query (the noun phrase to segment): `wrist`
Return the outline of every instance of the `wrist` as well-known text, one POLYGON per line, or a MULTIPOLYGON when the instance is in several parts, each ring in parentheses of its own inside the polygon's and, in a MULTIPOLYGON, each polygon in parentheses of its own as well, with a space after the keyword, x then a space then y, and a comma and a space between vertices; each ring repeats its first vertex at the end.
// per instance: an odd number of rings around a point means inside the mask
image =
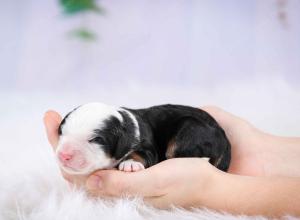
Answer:
POLYGON ((265 176, 279 176, 300 177, 300 169, 299 171, 300 161, 299 159, 300 155, 300 138, 284 137, 277 136, 269 134, 263 133, 261 136, 261 143, 264 143, 264 151, 262 155, 263 161, 265 161, 264 166, 265 176))

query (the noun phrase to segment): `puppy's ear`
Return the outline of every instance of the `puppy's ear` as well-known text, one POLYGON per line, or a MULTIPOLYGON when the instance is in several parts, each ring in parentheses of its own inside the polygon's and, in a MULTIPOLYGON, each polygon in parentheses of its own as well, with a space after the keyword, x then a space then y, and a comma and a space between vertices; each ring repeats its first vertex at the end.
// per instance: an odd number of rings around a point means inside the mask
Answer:
POLYGON ((136 136, 135 135, 135 126, 131 119, 126 112, 120 111, 120 115, 121 114, 123 118, 123 122, 120 124, 120 128, 118 134, 118 139, 114 154, 114 156, 116 159, 120 159, 130 151, 134 149, 138 142, 138 140, 136 136))
POLYGON ((133 149, 134 147, 135 140, 131 137, 131 135, 126 132, 125 132, 118 137, 118 141, 115 149, 114 156, 116 160, 120 159, 133 149))

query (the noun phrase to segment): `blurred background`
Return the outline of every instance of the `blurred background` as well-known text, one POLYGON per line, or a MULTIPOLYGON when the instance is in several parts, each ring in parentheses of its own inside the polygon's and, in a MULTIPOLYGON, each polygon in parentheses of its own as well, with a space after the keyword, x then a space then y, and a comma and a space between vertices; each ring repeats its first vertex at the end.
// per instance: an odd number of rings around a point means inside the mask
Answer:
POLYGON ((48 109, 54 109, 64 114, 81 104, 93 101, 98 101, 119 106, 136 107, 146 107, 157 104, 172 103, 200 106, 210 104, 217 105, 252 122, 256 126, 268 132, 288 136, 300 136, 300 0, 248 0, 244 1, 232 0, 225 1, 209 0, 126 0, 122 1, 108 0, 28 0, 24 1, 14 0, 6 1, 2 0, 0 10, 0 24, 1 28, 0 43, 0 122, 0 156, 5 157, 8 148, 12 149, 10 153, 15 158, 24 157, 25 151, 42 150, 48 149, 42 122, 43 113, 48 109), (20 154, 16 154, 14 149, 26 149, 20 154))

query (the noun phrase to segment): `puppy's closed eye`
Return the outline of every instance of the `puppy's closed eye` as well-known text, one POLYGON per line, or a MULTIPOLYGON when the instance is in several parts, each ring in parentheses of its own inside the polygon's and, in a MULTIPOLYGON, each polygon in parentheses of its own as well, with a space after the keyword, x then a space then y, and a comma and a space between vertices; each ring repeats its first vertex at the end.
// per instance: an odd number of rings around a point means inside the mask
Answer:
POLYGON ((98 136, 96 137, 95 137, 89 140, 90 143, 93 143, 104 144, 105 141, 103 140, 105 139, 99 136, 98 136))

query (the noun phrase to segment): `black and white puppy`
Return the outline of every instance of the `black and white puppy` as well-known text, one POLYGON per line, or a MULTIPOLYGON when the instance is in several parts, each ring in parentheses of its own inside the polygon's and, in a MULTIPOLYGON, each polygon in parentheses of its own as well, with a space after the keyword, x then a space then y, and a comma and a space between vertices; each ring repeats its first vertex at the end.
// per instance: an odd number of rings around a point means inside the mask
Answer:
POLYGON ((58 129, 59 137, 59 142, 56 153, 60 165, 64 171, 73 174, 88 174, 99 169, 108 169, 116 167, 120 170, 127 171, 137 171, 151 166, 159 162, 170 158, 183 157, 200 157, 208 158, 211 164, 224 171, 228 169, 231 157, 231 146, 223 130, 213 118, 206 112, 197 108, 178 105, 163 105, 142 109, 130 109, 122 107, 116 107, 110 106, 100 103, 90 103, 78 107, 66 115, 62 121, 58 129))

